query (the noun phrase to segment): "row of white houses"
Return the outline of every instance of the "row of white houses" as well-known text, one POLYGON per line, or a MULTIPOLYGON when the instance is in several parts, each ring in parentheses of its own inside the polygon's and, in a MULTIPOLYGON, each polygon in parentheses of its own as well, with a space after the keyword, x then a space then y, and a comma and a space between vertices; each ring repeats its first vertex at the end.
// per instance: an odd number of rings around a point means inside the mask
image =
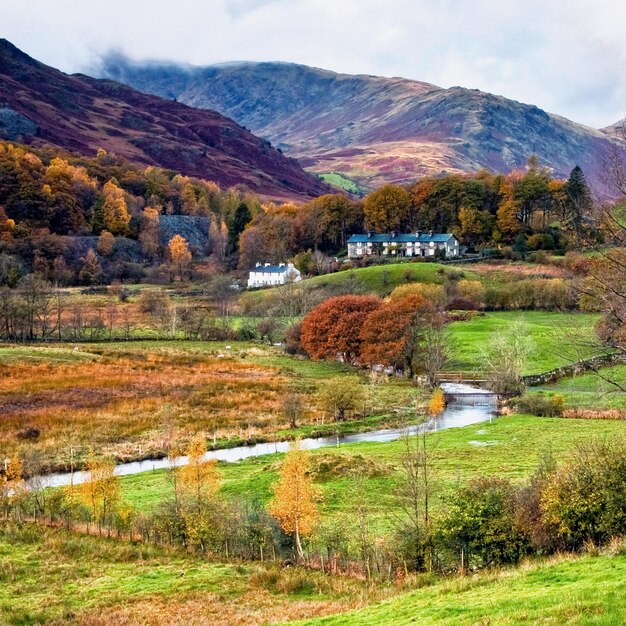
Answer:
MULTIPOLYGON (((443 234, 417 232, 405 234, 395 232, 379 234, 371 232, 364 234, 354 234, 348 240, 348 258, 353 259, 371 256, 394 257, 433 257, 439 254, 444 257, 456 257, 460 255, 460 243, 454 235, 449 233, 443 234)), ((254 269, 250 271, 248 281, 248 288, 254 288, 281 285, 291 282, 297 282, 302 279, 301 272, 291 263, 282 263, 275 265, 268 263, 257 263, 254 269)))

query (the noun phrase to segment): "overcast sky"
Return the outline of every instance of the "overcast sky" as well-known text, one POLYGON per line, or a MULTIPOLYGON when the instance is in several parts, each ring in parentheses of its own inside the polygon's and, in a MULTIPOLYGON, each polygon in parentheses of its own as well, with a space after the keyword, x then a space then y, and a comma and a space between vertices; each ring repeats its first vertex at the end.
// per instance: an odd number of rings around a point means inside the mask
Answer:
POLYGON ((292 61, 343 72, 408 77, 447 87, 457 85, 480 89, 532 104, 594 127, 605 126, 626 116, 626 2, 621 0, 159 0, 0 0, 0 33, 30 55, 67 72, 86 71, 108 50, 117 50, 137 60, 152 59, 179 61, 200 65, 237 60, 275 60, 292 61))

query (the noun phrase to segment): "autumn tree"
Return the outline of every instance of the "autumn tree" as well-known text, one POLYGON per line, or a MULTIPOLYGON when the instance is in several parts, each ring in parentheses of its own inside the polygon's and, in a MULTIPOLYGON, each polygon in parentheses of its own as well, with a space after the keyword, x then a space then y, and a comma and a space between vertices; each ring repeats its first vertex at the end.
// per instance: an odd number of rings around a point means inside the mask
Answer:
POLYGON ((81 284, 88 285, 100 284, 105 276, 99 259, 94 250, 90 248, 85 256, 81 258, 81 267, 78 274, 78 279, 81 284))
POLYGON ((206 440, 202 434, 197 434, 190 442, 185 451, 188 459, 186 464, 176 469, 177 485, 181 497, 192 501, 197 505, 205 501, 215 498, 220 488, 221 475, 218 469, 216 460, 208 460, 204 458, 206 451, 206 440))
POLYGON ((119 187, 113 178, 106 183, 103 188, 104 203, 102 209, 104 226, 111 234, 124 236, 128 234, 129 230, 130 217, 123 190, 119 187))
POLYGON ((365 389, 358 377, 354 376, 343 376, 330 378, 322 384, 318 392, 318 401, 321 409, 329 413, 333 416, 334 421, 343 421, 348 416, 364 406, 366 398, 365 389))
POLYGON ((270 512, 286 533, 293 535, 299 559, 304 560, 304 552, 301 539, 310 535, 315 529, 319 521, 318 504, 319 494, 313 483, 310 473, 310 457, 308 452, 303 449, 300 442, 296 441, 286 455, 281 467, 278 482, 273 486, 274 497, 270 505, 270 512))
POLYGON ((113 250, 115 243, 115 238, 108 230, 103 230, 100 235, 98 239, 97 250, 99 254, 105 257, 110 255, 113 250))
POLYGON ((187 242, 184 237, 176 233, 170 240, 168 244, 168 256, 173 266, 177 268, 180 279, 183 280, 189 268, 192 258, 191 252, 189 250, 187 242))
POLYGON ((157 208, 153 207, 146 207, 142 212, 140 219, 140 227, 138 239, 141 247, 142 254, 153 261, 159 253, 160 246, 159 233, 159 212, 157 208))
POLYGON ((432 417, 436 417, 442 413, 445 408, 446 404, 445 397, 443 390, 438 386, 434 391, 429 402, 428 409, 428 414, 432 417))
POLYGON ((97 522, 100 533, 103 526, 110 521, 119 503, 120 497, 120 488, 119 477, 114 473, 115 467, 115 460, 91 455, 87 461, 85 470, 88 479, 81 485, 80 493, 82 501, 90 508, 92 519, 97 522))
POLYGON ((381 306, 381 301, 374 296, 347 295, 330 298, 313 309, 303 318, 301 333, 301 344, 310 356, 317 359, 336 359, 339 355, 345 360, 350 362, 359 357, 361 342, 361 328, 369 315, 381 306))
POLYGON ((364 214, 367 227, 380 232, 399 231, 405 228, 409 223, 409 217, 411 204, 409 194, 401 187, 394 185, 386 185, 366 196, 364 204, 364 214))
POLYGON ((371 365, 381 365, 402 368, 410 378, 419 366, 418 360, 421 349, 421 337, 425 328, 435 317, 436 312, 433 306, 419 295, 409 295, 402 298, 394 298, 370 313, 362 325, 360 336, 361 342, 360 360, 371 365))

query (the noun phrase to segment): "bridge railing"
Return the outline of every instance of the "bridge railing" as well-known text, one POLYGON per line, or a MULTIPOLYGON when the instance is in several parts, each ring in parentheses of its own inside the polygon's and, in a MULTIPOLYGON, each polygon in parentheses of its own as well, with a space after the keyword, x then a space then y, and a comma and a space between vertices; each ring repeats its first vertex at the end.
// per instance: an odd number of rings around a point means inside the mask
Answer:
POLYGON ((441 382, 462 383, 474 383, 485 382, 488 380, 488 376, 486 372, 476 371, 472 372, 462 371, 441 371, 434 374, 434 382, 437 384, 441 382))

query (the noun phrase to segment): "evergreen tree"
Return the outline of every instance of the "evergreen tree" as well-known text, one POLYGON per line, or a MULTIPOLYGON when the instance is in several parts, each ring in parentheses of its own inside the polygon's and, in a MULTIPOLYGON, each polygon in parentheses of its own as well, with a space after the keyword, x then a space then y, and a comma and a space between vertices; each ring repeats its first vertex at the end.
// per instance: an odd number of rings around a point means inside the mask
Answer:
POLYGON ((231 222, 228 228, 228 250, 229 254, 232 254, 238 250, 239 242, 239 237, 252 217, 248 207, 243 201, 238 206, 231 222))
POLYGON ((592 199, 590 190, 587 183, 585 175, 580 167, 577 164, 572 171, 566 184, 566 201, 568 220, 578 234, 581 231, 583 216, 591 210, 592 204, 592 199))

